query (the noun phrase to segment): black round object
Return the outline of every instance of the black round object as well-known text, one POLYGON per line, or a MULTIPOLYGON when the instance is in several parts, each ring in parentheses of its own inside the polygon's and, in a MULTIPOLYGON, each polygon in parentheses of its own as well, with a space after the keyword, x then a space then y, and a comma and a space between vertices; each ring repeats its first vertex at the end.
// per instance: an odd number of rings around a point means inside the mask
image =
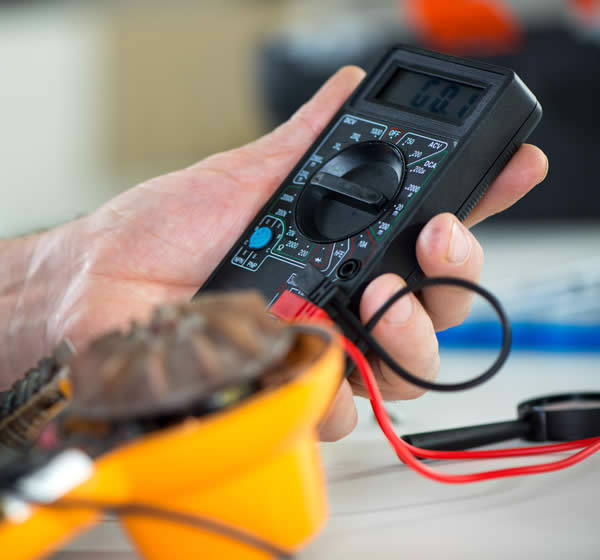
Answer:
POLYGON ((330 159, 311 176, 299 198, 296 210, 296 220, 299 229, 304 236, 318 243, 334 242, 354 236, 373 224, 383 213, 388 205, 399 193, 404 176, 405 164, 403 154, 393 145, 377 141, 370 141, 348 147, 330 159))
POLYGON ((559 394, 535 398, 521 403, 517 407, 518 416, 516 420, 437 431, 405 435, 403 439, 416 447, 446 451, 455 451, 492 444, 516 438, 539 442, 552 441, 572 441, 600 436, 600 393, 588 392, 559 394))
POLYGON ((589 392, 585 393, 571 393, 546 396, 529 400, 519 404, 517 410, 519 418, 530 425, 530 430, 526 439, 537 441, 569 441, 600 436, 600 393, 589 392))
POLYGON ((361 267, 361 263, 356 259, 347 259, 339 268, 337 274, 340 279, 344 280, 348 280, 354 277, 359 271, 361 267))

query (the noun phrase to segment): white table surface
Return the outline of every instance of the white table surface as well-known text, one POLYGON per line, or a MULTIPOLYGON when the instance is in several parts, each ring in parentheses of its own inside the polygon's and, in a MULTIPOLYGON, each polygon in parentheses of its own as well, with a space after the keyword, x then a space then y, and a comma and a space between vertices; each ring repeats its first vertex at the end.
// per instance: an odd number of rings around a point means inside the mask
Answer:
MULTIPOLYGON (((330 520, 325 530, 299 554, 300 560, 361 559, 508 559, 600 559, 600 453, 569 469, 553 473, 463 485, 446 485, 426 480, 399 463, 374 421, 367 401, 358 399, 360 422, 352 436, 333 444, 322 444, 330 502, 330 520)), ((502 372, 491 381, 469 392, 454 394, 430 393, 415 401, 391 403, 387 407, 397 419, 399 434, 512 419, 518 401, 549 393, 580 390, 600 390, 600 354, 563 354, 514 352, 502 372)), ((483 284, 500 289, 506 282, 537 277, 550 277, 589 257, 600 258, 600 225, 574 226, 566 224, 558 226, 479 231, 488 258, 483 284)), ((114 521, 106 521, 56 555, 55 560, 90 559, 123 560, 137 557, 114 521)), ((447 381, 471 376, 494 360, 490 352, 443 352, 441 377, 447 381)), ((449 463, 437 462, 434 466, 446 472, 469 472, 527 463, 541 459, 449 463)))

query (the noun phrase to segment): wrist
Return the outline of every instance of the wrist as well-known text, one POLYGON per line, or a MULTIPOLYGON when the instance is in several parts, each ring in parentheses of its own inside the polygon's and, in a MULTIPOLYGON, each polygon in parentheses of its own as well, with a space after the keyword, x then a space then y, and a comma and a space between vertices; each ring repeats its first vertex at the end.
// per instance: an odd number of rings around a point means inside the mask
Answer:
POLYGON ((31 367, 43 356, 49 354, 57 342, 58 333, 51 323, 54 314, 67 286, 71 266, 69 262, 72 255, 70 246, 74 224, 68 224, 54 230, 21 238, 0 241, 0 261, 3 271, 0 277, 0 388, 7 386, 31 367))

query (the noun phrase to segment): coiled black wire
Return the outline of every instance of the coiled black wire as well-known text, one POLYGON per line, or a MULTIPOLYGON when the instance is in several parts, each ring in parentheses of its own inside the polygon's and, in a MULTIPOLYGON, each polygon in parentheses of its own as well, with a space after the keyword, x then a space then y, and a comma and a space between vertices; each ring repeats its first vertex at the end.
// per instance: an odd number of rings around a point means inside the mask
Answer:
POLYGON ((335 310, 351 327, 356 333, 380 359, 398 375, 409 383, 428 390, 443 392, 450 392, 470 389, 487 381, 501 369, 509 355, 511 344, 511 327, 507 314, 498 299, 490 292, 484 288, 470 281, 453 277, 434 277, 423 279, 410 286, 405 287, 394 294, 381 306, 364 326, 358 318, 345 305, 333 298, 327 305, 333 306, 335 310), (400 366, 374 338, 371 332, 390 307, 401 298, 411 293, 416 292, 428 287, 440 286, 440 285, 460 287, 474 292, 488 301, 498 316, 502 330, 502 344, 497 358, 493 364, 481 374, 473 379, 462 382, 445 384, 426 381, 410 373, 400 366))

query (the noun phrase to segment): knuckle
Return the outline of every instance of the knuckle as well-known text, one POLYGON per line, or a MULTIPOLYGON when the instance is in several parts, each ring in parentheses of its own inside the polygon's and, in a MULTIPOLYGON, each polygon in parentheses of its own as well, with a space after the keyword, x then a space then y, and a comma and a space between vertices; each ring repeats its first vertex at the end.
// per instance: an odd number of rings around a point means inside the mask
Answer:
MULTIPOLYGON (((424 368, 415 374, 418 377, 426 381, 433 382, 437 379, 440 369, 440 356, 436 349, 436 352, 432 355, 424 368)), ((413 400, 423 395, 428 390, 411 384, 407 384, 407 389, 404 398, 406 400, 413 400)))
POLYGON ((452 314, 447 315, 440 319, 436 324, 436 328, 439 330, 443 330, 454 327, 458 326, 466 320, 470 313, 472 305, 472 297, 467 301, 465 301, 463 305, 454 310, 452 314))
POLYGON ((322 441, 336 441, 346 436, 352 432, 356 426, 358 419, 356 408, 352 396, 352 387, 347 381, 343 381, 328 411, 322 420, 318 428, 319 436, 322 441))
POLYGON ((354 413, 350 413, 345 415, 337 414, 331 416, 325 419, 318 428, 319 434, 319 438, 321 441, 332 442, 340 440, 350 434, 356 427, 358 420, 355 410, 354 413))
POLYGON ((434 287, 429 289, 430 291, 425 292, 425 302, 427 311, 436 330, 439 331, 454 327, 462 324, 469 315, 471 311, 475 295, 461 288, 447 287, 434 287))
POLYGON ((476 276, 472 281, 478 281, 480 271, 483 265, 484 257, 484 250, 478 240, 473 236, 472 253, 472 258, 475 257, 475 262, 479 264, 479 269, 476 274, 476 276))
MULTIPOLYGON (((430 337, 426 337, 413 345, 410 356, 407 356, 406 365, 402 364, 405 369, 414 376, 429 382, 434 382, 440 372, 440 358, 437 339, 434 335, 430 337)), ((380 361, 379 366, 382 376, 388 384, 388 391, 386 391, 386 398, 401 400, 413 400, 423 395, 427 390, 415 385, 403 379, 384 363, 380 361)))

